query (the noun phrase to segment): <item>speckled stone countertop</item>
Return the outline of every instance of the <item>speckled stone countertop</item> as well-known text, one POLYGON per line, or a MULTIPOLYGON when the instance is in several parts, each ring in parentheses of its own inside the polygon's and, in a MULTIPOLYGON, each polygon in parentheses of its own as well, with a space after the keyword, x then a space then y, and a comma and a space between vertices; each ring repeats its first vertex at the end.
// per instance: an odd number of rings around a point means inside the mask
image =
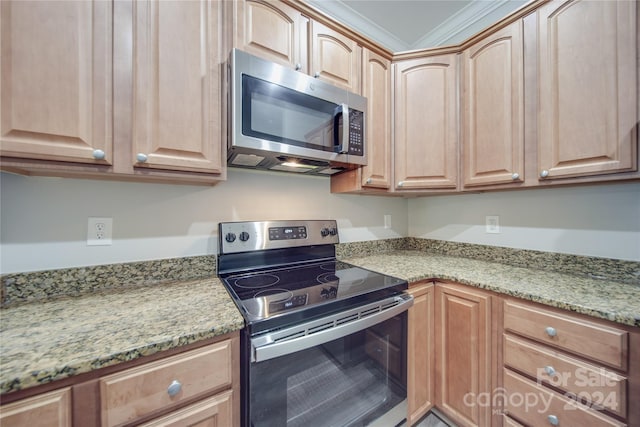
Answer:
POLYGON ((386 253, 361 256, 357 255, 341 258, 346 262, 376 271, 402 278, 410 282, 431 278, 452 281, 556 307, 640 328, 640 286, 633 283, 624 283, 612 280, 596 279, 577 275, 531 268, 517 267, 495 262, 452 256, 432 254, 413 250, 396 250, 386 253))
POLYGON ((238 330, 245 326, 242 316, 218 279, 208 279, 184 280, 147 286, 116 288, 75 297, 57 298, 49 301, 20 304, 0 309, 0 394, 38 385, 80 374, 238 330))

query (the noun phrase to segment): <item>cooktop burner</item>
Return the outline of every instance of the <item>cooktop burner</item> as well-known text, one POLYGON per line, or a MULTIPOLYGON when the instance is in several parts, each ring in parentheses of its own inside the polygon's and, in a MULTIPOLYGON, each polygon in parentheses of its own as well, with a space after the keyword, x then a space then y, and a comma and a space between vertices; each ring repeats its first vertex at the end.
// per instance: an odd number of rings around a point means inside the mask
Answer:
POLYGON ((262 222, 221 223, 219 227, 220 251, 218 258, 218 274, 245 318, 247 325, 253 332, 262 331, 321 316, 398 294, 407 289, 407 281, 378 273, 339 261, 335 256, 335 245, 338 241, 335 221, 271 221, 262 222))

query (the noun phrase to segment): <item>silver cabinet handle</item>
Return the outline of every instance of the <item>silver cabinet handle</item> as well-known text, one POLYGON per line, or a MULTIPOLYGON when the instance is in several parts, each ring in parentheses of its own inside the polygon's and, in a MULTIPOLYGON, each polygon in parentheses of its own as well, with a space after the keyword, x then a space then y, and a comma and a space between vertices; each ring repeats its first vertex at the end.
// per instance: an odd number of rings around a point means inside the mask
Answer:
POLYGON ((559 420, 557 416, 553 415, 549 415, 547 418, 550 424, 554 426, 558 426, 559 424, 559 420))
POLYGON ((514 180, 514 181, 519 179, 520 177, 519 173, 515 172, 511 175, 512 180, 514 180))
POLYGON ((554 376, 556 372, 554 368, 551 366, 546 366, 544 369, 548 376, 554 376))
POLYGON ((99 149, 95 149, 92 154, 93 154, 94 159, 99 160, 103 160, 105 157, 105 153, 103 150, 99 149))
POLYGON ((174 397, 176 395, 180 392, 182 388, 182 384, 179 381, 175 380, 168 386, 167 392, 170 397, 174 397))
POLYGON ((549 337, 555 337, 557 334, 557 332, 555 328, 549 326, 545 328, 545 331, 549 337))
POLYGON ((541 178, 545 178, 549 176, 549 171, 545 169, 540 172, 540 176, 541 178))
POLYGON ((148 159, 148 157, 147 155, 142 153, 138 153, 136 156, 136 160, 141 163, 145 163, 148 159))
POLYGON ((316 71, 314 74, 314 78, 319 78, 320 76, 320 72, 316 71))
POLYGON ((302 65, 300 63, 296 63, 295 66, 295 70, 298 71, 302 69, 302 65))
POLYGON ((398 183, 398 187, 402 187, 404 184, 404 182, 403 181, 399 181, 398 183))
POLYGON ((372 178, 367 178, 366 183, 367 184, 371 184, 372 182, 372 178))

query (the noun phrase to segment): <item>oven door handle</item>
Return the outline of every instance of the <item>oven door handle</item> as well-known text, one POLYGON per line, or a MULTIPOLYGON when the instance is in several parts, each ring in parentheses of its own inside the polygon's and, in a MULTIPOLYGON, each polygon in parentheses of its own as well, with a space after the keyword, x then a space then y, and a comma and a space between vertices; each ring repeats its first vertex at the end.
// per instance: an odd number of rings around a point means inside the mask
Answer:
POLYGON ((259 362, 290 354, 328 342, 368 328, 391 318, 407 310, 413 305, 413 297, 407 293, 392 297, 380 302, 355 309, 305 324, 267 334, 251 339, 251 362, 259 362), (391 304, 395 304, 388 308, 381 309, 371 314, 375 307, 387 307, 391 304), (317 332, 309 332, 315 328, 321 329, 317 332), (353 318, 353 320, 343 320, 353 318))

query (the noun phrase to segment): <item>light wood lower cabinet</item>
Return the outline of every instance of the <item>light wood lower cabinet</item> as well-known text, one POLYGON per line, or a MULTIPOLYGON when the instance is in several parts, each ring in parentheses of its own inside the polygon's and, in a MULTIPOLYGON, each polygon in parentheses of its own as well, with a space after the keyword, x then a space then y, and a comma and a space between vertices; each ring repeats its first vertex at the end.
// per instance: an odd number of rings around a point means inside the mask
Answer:
POLYGON ((414 297, 414 304, 408 311, 408 364, 407 371, 408 417, 407 421, 409 426, 413 425, 419 420, 430 410, 434 403, 435 385, 434 296, 434 285, 430 282, 412 284, 408 292, 414 297))
POLYGON ((71 406, 71 390, 69 387, 18 401, 10 404, 4 405, 0 408, 0 424, 4 427, 69 427, 72 425, 71 406))
POLYGON ((460 426, 489 426, 491 421, 491 408, 486 402, 491 393, 491 295, 485 292, 460 285, 437 283, 435 292, 436 382, 435 403, 444 413, 460 426))
MULTIPOLYGON (((215 426, 234 427, 240 425, 239 376, 239 332, 222 336, 208 345, 186 351, 172 350, 172 355, 147 362, 138 360, 127 363, 128 368, 108 367, 105 375, 100 376, 99 372, 89 374, 92 379, 62 380, 70 386, 53 391, 32 395, 0 406, 0 425, 8 427, 71 427, 104 427, 141 425, 148 426, 215 426)), ((53 384, 42 386, 48 389, 53 384)))

